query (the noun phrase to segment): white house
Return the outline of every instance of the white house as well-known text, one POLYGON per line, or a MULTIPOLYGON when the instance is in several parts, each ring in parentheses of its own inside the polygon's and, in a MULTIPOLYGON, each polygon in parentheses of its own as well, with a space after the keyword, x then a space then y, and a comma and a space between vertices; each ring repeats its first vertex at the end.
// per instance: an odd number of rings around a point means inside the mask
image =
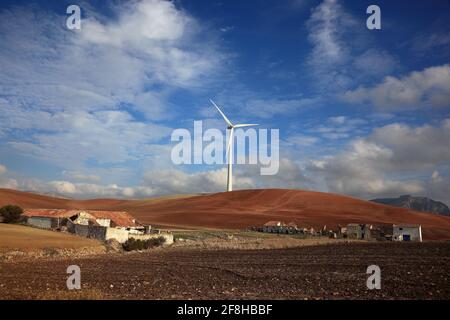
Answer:
POLYGON ((398 225, 394 224, 393 227, 393 241, 413 241, 422 242, 422 232, 421 225, 398 225))

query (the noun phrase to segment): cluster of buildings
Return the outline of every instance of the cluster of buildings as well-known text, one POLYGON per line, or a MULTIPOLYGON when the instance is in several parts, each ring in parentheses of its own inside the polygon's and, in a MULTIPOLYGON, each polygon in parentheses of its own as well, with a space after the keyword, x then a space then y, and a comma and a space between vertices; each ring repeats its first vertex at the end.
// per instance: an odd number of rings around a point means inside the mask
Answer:
POLYGON ((71 210, 59 209, 26 209, 23 214, 26 223, 32 226, 45 229, 69 232, 81 236, 106 241, 112 239, 116 240, 120 243, 124 243, 131 238, 138 240, 147 240, 152 238, 161 237, 165 238, 165 243, 169 244, 173 243, 173 235, 169 233, 164 233, 157 229, 153 229, 148 225, 143 225, 127 212, 111 211, 81 210, 75 209, 71 210))
POLYGON ((328 236, 332 238, 342 238, 366 240, 377 240, 381 241, 385 240, 400 241, 411 241, 422 242, 422 229, 420 225, 400 224, 394 224, 391 226, 387 226, 375 227, 370 224, 366 224, 350 223, 345 226, 339 226, 337 230, 329 230, 325 225, 321 230, 316 230, 312 227, 308 228, 299 228, 295 223, 291 222, 287 224, 281 221, 270 221, 261 226, 253 227, 249 228, 254 231, 283 234, 301 234, 311 236, 328 236))

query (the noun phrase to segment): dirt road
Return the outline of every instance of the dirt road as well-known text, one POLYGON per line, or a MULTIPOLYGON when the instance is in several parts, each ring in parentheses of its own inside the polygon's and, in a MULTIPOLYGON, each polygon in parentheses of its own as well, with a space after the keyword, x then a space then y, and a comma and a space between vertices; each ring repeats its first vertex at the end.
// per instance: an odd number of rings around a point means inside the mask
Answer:
POLYGON ((450 242, 433 243, 357 243, 314 246, 288 249, 260 250, 209 250, 187 249, 159 249, 146 252, 54 261, 44 260, 25 262, 0 262, 0 299, 49 298, 55 296, 64 297, 66 291, 66 267, 71 264, 80 265, 82 288, 80 295, 95 292, 94 298, 151 299, 349 299, 450 299, 450 242), (366 286, 366 267, 375 263, 381 268, 382 290, 368 290, 366 286))

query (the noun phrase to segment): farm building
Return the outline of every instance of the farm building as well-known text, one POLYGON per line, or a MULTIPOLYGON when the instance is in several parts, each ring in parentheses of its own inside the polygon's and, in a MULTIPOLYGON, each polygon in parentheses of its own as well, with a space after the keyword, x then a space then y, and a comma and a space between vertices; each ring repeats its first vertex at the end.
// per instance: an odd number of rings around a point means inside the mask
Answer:
POLYGON ((134 238, 144 240, 159 236, 163 236, 168 244, 173 243, 173 236, 164 234, 162 235, 154 233, 150 226, 144 226, 137 222, 131 215, 126 212, 106 211, 84 210, 43 209, 28 209, 24 211, 23 216, 27 218, 27 223, 33 226, 46 229, 66 230, 77 235, 105 241, 107 240, 114 239, 121 243, 125 242, 130 238, 134 238))
POLYGON ((369 240, 371 236, 371 234, 370 230, 372 229, 372 225, 366 224, 361 224, 351 223, 347 225, 346 232, 348 238, 355 239, 360 239, 369 240))
POLYGON ((280 221, 270 221, 266 223, 265 223, 263 227, 263 232, 274 233, 281 233, 284 229, 286 226, 284 222, 280 221))
POLYGON ((421 225, 398 225, 394 224, 393 227, 393 235, 392 240, 395 241, 413 241, 422 242, 422 232, 421 225))
POLYGON ((26 219, 27 224, 36 227, 46 229, 58 229, 62 227, 65 220, 69 218, 72 215, 76 214, 77 211, 73 210, 62 210, 54 209, 56 210, 44 209, 32 209, 24 211, 23 215, 26 219))
POLYGON ((285 229, 286 233, 293 234, 298 232, 298 228, 296 224, 293 222, 288 223, 285 227, 285 229))

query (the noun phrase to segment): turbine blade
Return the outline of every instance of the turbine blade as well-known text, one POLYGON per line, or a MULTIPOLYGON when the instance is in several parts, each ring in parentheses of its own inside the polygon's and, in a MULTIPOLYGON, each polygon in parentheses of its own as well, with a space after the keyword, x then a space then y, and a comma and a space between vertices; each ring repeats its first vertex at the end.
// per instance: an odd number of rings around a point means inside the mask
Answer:
POLYGON ((238 124, 233 126, 235 127, 233 128, 247 127, 254 126, 258 126, 258 124, 238 124))
POLYGON ((220 109, 214 102, 214 101, 210 99, 210 101, 216 108, 222 116, 227 124, 230 126, 234 126, 233 125, 231 122, 220 109))

